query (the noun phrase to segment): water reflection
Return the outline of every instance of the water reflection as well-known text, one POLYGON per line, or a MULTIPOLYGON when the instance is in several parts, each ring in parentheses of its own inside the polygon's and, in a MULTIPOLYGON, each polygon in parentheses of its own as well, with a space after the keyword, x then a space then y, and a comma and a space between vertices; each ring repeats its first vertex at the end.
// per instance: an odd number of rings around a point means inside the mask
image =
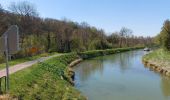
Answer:
MULTIPOLYGON (((77 67, 77 71, 78 70, 76 74, 78 74, 79 78, 80 76, 81 81, 83 81, 88 80, 86 79, 92 75, 90 74, 94 74, 96 72, 100 72, 101 75, 103 71, 103 59, 99 59, 101 60, 90 60, 82 62, 81 65, 83 67, 79 68, 81 67, 77 67)), ((76 66, 81 66, 79 65, 78 65, 76 66)))
POLYGON ((96 72, 100 72, 100 74, 102 74, 104 70, 104 68, 103 68, 106 63, 107 65, 108 63, 109 67, 113 67, 120 66, 119 69, 120 69, 122 73, 127 70, 131 67, 133 60, 134 62, 134 57, 136 54, 136 52, 128 52, 126 53, 121 53, 107 56, 103 56, 88 60, 85 61, 80 64, 79 64, 76 66, 75 66, 78 71, 77 72, 79 73, 77 73, 82 81, 84 80, 88 80, 87 79, 90 75, 95 73, 96 72), (78 67, 81 66, 81 68, 78 67))
POLYGON ((162 76, 161 82, 161 86, 163 94, 165 97, 169 97, 170 95, 170 78, 168 77, 162 76))
POLYGON ((130 52, 126 53, 120 53, 119 55, 119 59, 116 60, 120 61, 120 65, 119 65, 122 72, 123 72, 130 68, 131 66, 131 60, 132 62, 131 58, 132 59, 134 55, 134 52, 130 52))
POLYGON ((91 100, 102 100, 107 98, 107 100, 170 100, 170 78, 166 78, 155 73, 144 67, 142 63, 141 59, 145 52, 138 50, 140 51, 133 51, 106 56, 96 58, 84 61, 75 67, 76 77, 75 82, 76 80, 76 88, 78 89, 91 100))

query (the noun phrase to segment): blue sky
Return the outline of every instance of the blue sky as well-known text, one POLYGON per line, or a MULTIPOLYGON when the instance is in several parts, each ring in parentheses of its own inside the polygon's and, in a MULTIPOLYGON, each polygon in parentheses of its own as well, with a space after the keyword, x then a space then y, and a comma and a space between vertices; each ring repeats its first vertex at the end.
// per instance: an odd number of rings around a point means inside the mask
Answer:
MULTIPOLYGON (((169 19, 170 15, 170 0, 26 0, 32 3, 36 6, 40 16, 45 17, 60 19, 65 18, 78 22, 82 22, 84 21, 88 23, 92 26, 93 26, 104 29, 109 35, 111 32, 119 31, 122 27, 126 27, 132 29, 134 33, 132 34, 139 36, 143 35, 144 36, 154 36, 158 34, 159 33, 163 23, 166 19, 169 19)), ((0 3, 6 10, 12 1, 13 2, 24 1, 22 0, 0 0, 0 3)))

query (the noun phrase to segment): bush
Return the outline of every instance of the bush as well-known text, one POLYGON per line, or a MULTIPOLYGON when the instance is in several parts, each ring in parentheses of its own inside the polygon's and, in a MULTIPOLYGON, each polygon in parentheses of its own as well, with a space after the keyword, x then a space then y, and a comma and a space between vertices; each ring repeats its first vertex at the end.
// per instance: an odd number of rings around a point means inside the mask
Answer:
POLYGON ((102 40, 96 39, 97 40, 94 39, 90 44, 88 48, 90 50, 97 50, 108 49, 112 47, 111 44, 109 44, 106 40, 102 40))
POLYGON ((112 54, 121 52, 128 51, 136 49, 140 49, 144 47, 133 47, 131 48, 121 48, 113 49, 99 50, 88 51, 79 53, 78 54, 81 58, 86 59, 95 57, 100 56, 112 54))
POLYGON ((5 62, 5 60, 3 55, 0 55, 0 64, 5 62))

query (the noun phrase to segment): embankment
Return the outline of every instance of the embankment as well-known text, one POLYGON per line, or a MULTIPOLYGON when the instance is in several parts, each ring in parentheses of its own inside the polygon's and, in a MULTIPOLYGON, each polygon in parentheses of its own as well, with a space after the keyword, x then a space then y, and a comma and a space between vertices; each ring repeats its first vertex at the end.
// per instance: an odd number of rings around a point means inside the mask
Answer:
POLYGON ((71 85, 69 79, 70 81, 70 77, 67 71, 68 67, 67 66, 74 60, 79 58, 77 54, 73 53, 69 53, 71 54, 66 54, 61 56, 52 58, 42 63, 41 63, 34 65, 31 67, 15 73, 10 76, 10 99, 29 100, 70 100, 74 99, 79 100, 86 100, 86 97, 84 96, 71 85))
POLYGON ((164 49, 160 49, 158 50, 157 50, 145 55, 143 58, 143 62, 145 65, 145 66, 154 71, 170 77, 170 53, 166 51, 162 50, 164 49))

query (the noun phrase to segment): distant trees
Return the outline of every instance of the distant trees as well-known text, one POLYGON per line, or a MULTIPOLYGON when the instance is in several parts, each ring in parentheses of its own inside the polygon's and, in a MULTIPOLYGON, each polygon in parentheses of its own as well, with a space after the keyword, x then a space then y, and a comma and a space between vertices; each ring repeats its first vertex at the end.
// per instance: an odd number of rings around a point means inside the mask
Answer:
POLYGON ((33 31, 35 27, 36 23, 35 19, 36 20, 38 16, 38 14, 36 8, 33 6, 34 5, 26 1, 21 1, 23 2, 14 3, 16 2, 11 3, 11 5, 9 7, 10 12, 12 12, 13 16, 12 16, 14 21, 15 19, 16 21, 15 25, 16 23, 19 26, 20 30, 23 34, 24 35, 33 33, 35 31, 33 31))
POLYGON ((121 48, 124 43, 127 47, 128 40, 127 42, 128 37, 132 34, 132 30, 131 30, 127 28, 123 27, 120 31, 119 33, 120 39, 119 44, 119 48, 120 46, 121 48))
POLYGON ((25 1, 21 1, 23 2, 14 3, 16 2, 11 3, 11 5, 9 7, 10 11, 21 16, 30 16, 28 17, 37 16, 38 15, 37 11, 34 5, 33 7, 33 4, 30 4, 32 3, 25 1))
POLYGON ((122 47, 135 46, 142 46, 151 42, 152 41, 145 42, 150 39, 148 38, 140 37, 136 37, 132 35, 132 30, 129 29, 124 27, 119 31, 121 32, 116 32, 108 36, 106 34, 103 29, 98 29, 94 27, 91 26, 85 22, 79 23, 68 20, 69 19, 60 20, 49 18, 45 18, 45 19, 38 16, 38 13, 34 5, 28 2, 23 1, 25 2, 12 3, 9 8, 9 11, 0 11, 0 36, 10 25, 15 24, 19 26, 20 34, 20 42, 22 50, 18 53, 22 56, 27 56, 31 55, 29 51, 33 48, 39 51, 36 53, 46 52, 55 52, 53 51, 62 52, 73 52, 71 51, 79 52, 88 50, 105 49, 122 47))
POLYGON ((6 12, 0 4, 0 36, 5 32, 8 27, 10 23, 9 22, 9 16, 7 16, 6 12))
POLYGON ((126 47, 141 46, 149 46, 153 43, 153 39, 154 38, 150 37, 134 36, 132 33, 132 30, 124 27, 119 31, 121 32, 115 32, 108 36, 107 39, 108 42, 111 43, 112 47, 120 47, 118 48, 122 47, 126 47))
POLYGON ((38 17, 38 13, 36 9, 33 5, 33 4, 30 3, 26 1, 21 1, 23 2, 14 3, 16 2, 11 3, 10 7, 9 5, 10 14, 11 14, 10 18, 12 22, 11 24, 15 24, 19 26, 20 32, 21 39, 20 37, 21 43, 20 41, 21 45, 21 48, 23 48, 25 52, 23 53, 26 53, 28 48, 35 47, 37 47, 37 45, 31 45, 30 41, 36 41, 33 39, 37 38, 37 42, 39 42, 39 41, 36 34, 39 34, 40 30, 39 29, 41 21, 42 20, 38 17), (35 36, 34 37, 34 38, 31 37, 35 36), (33 36, 28 36, 31 35, 33 36), (25 43, 28 42, 30 43, 25 43))

